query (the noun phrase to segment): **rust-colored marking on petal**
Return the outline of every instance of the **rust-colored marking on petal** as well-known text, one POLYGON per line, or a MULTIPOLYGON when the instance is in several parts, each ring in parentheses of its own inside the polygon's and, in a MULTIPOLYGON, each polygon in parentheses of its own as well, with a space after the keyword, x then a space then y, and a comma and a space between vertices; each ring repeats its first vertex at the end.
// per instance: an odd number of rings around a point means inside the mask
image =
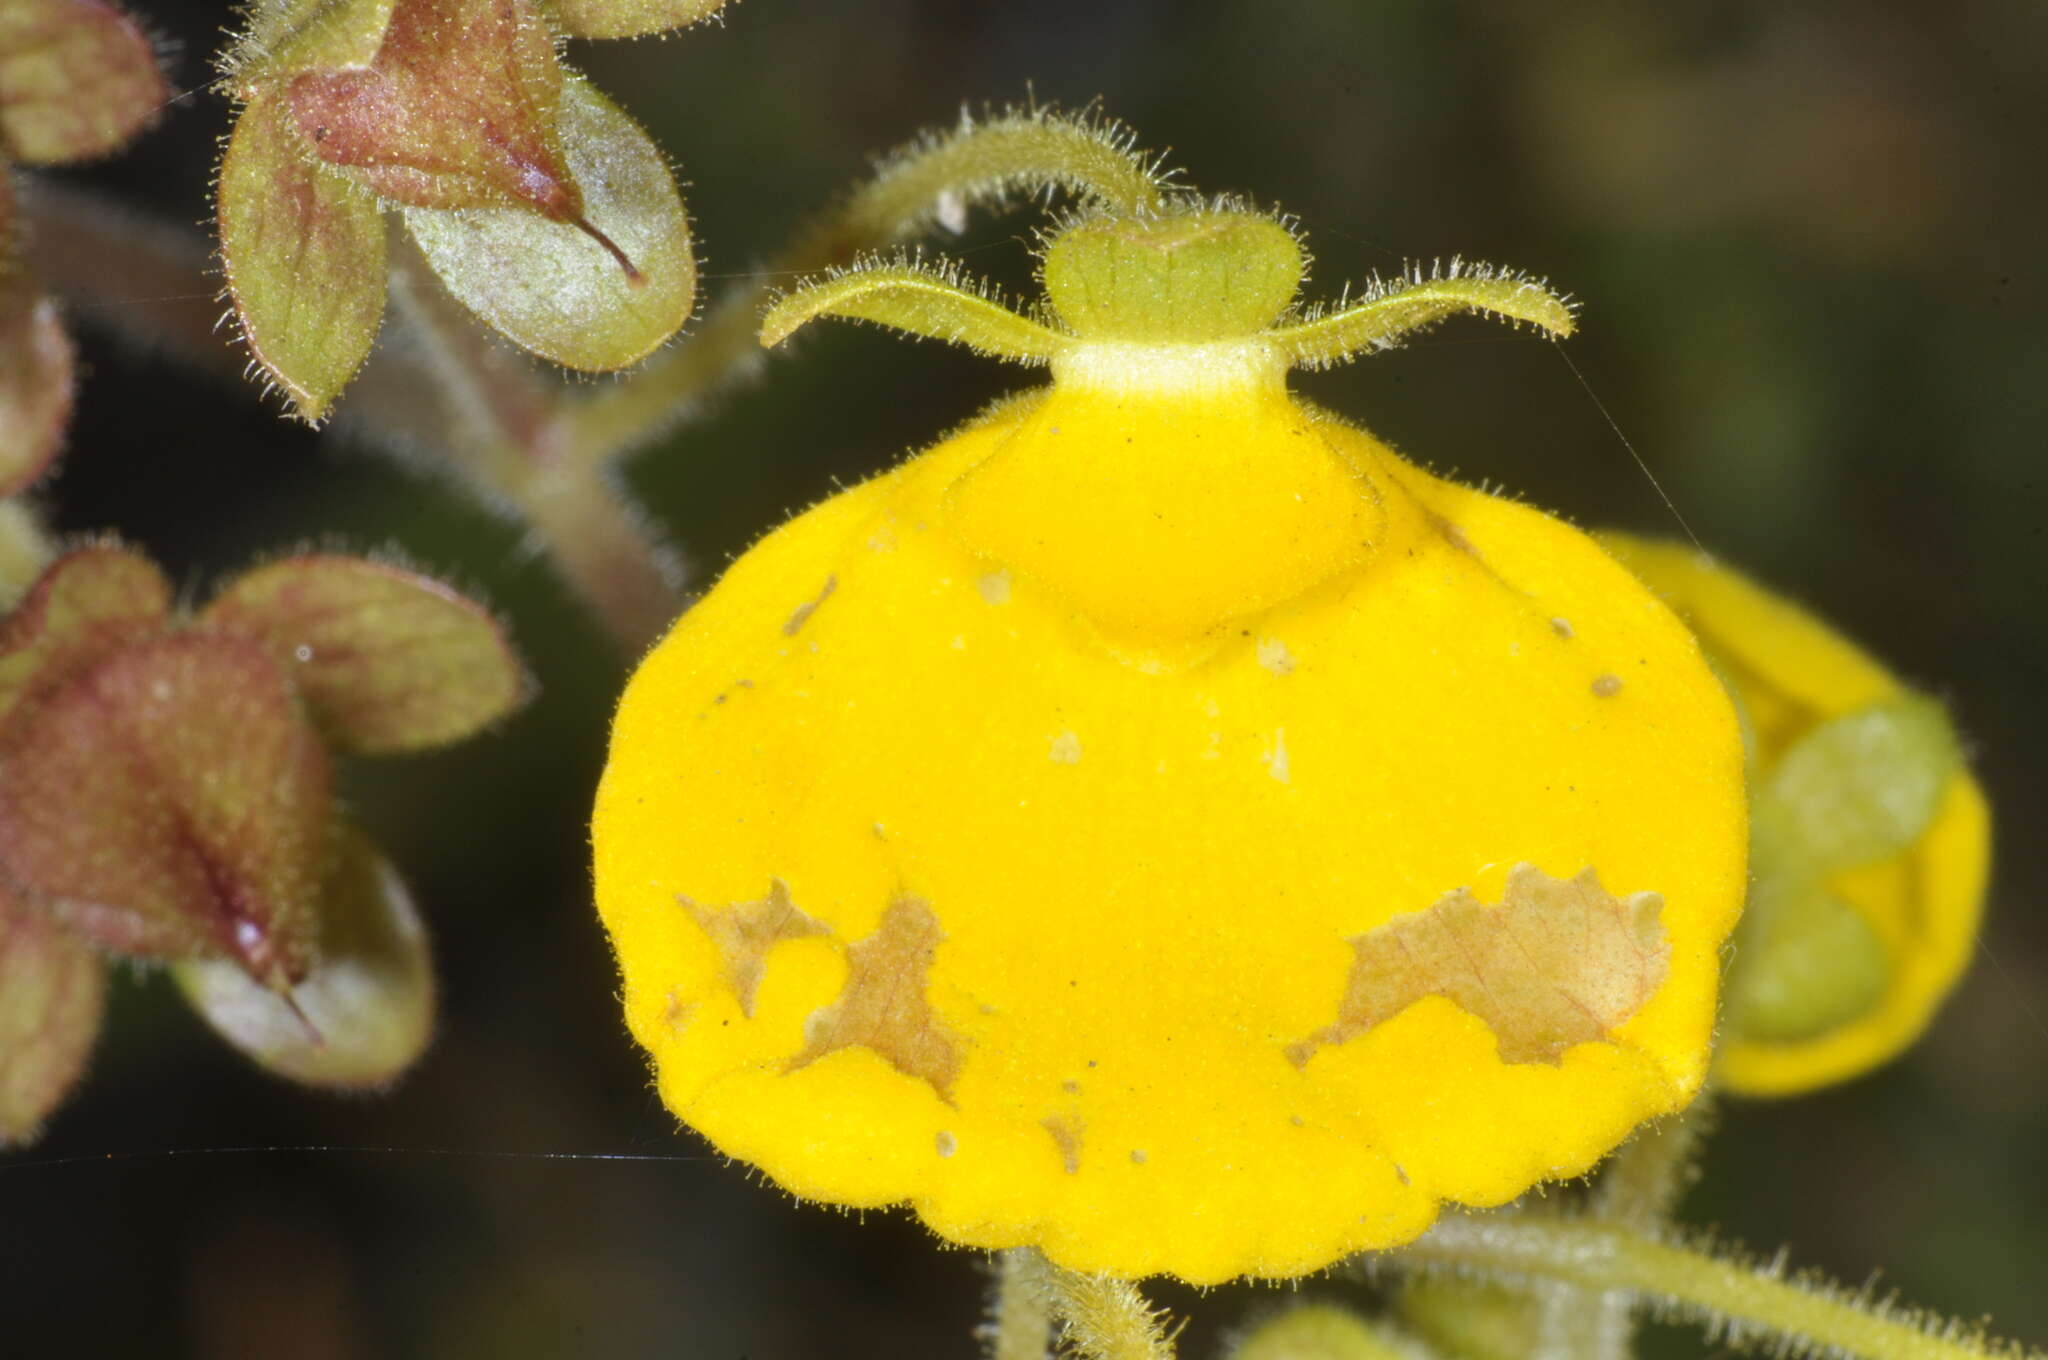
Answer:
POLYGON ((831 934, 830 929, 795 906, 784 881, 773 879, 766 898, 715 909, 706 907, 683 895, 677 899, 710 938, 720 954, 724 976, 745 1015, 751 1018, 768 951, 781 941, 831 934))
POLYGON ((1355 956, 1336 1023, 1287 1048, 1290 1060, 1303 1067, 1320 1047, 1356 1038, 1426 996, 1441 995, 1489 1024, 1504 1062, 1557 1064, 1566 1050, 1579 1043, 1602 1039, 1641 1008, 1668 976, 1670 944, 1660 919, 1661 896, 1644 891, 1619 900, 1602 888, 1592 867, 1569 880, 1554 879, 1528 863, 1510 870, 1501 905, 1493 908, 1460 887, 1426 910, 1401 916, 1352 940, 1355 956))
POLYGON ((868 1047, 901 1072, 929 1083, 942 1098, 949 1099, 960 1065, 959 1040, 932 1009, 925 990, 936 947, 946 938, 927 901, 912 894, 895 896, 874 933, 847 949, 848 974, 838 1000, 809 1017, 806 1047, 790 1065, 794 1071, 842 1048, 868 1047))

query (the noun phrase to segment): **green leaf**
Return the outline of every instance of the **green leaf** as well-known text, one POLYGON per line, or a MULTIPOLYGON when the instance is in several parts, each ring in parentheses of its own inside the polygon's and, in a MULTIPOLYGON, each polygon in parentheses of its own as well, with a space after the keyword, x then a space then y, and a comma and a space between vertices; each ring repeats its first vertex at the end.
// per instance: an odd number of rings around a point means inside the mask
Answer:
POLYGON ((258 643, 230 637, 181 632, 132 643, 103 657, 0 726, 0 866, 25 897, 103 948, 165 958, 202 952, 231 959, 268 987, 305 976, 328 817, 328 774, 325 750, 301 717, 280 668, 258 643))
POLYGON ((1754 812, 1758 841, 1798 860, 1807 873, 1826 873, 1878 862, 1908 849, 1931 822, 1961 759, 1955 734, 1941 705, 1923 696, 1906 695, 1828 720, 1811 730, 1784 753, 1757 799, 1754 812))
POLYGON ((728 0, 543 0, 545 10, 558 29, 568 36, 599 39, 633 37, 657 34, 699 22, 722 10, 728 0))
POLYGON ((74 549, 50 563, 4 620, 0 620, 0 714, 11 720, 22 703, 51 691, 70 676, 128 644, 161 632, 168 620, 171 589, 159 570, 146 558, 122 548, 103 544, 74 549))
POLYGON ((0 889, 0 1148, 32 1142, 45 1118, 62 1101, 81 1074, 101 1024, 104 1007, 105 964, 91 948, 40 913, 26 909, 0 889))
POLYGON ((215 1030, 262 1067, 298 1083, 339 1088, 375 1088, 393 1081, 422 1054, 432 1032, 434 987, 427 934, 404 882, 385 858, 354 828, 337 827, 335 851, 318 906, 318 962, 286 995, 260 986, 232 962, 200 959, 172 965, 173 976, 186 997, 215 1030))
POLYGON ((536 354, 575 369, 607 371, 633 364, 668 339, 687 320, 695 298, 695 268, 683 206, 662 153, 637 124, 585 81, 571 78, 564 90, 559 124, 570 170, 581 190, 587 222, 632 265, 627 269, 588 232, 517 209, 405 210, 405 221, 435 272, 453 295, 487 324, 536 354))
POLYGON ((250 351, 267 376, 286 391, 301 417, 315 423, 323 417, 369 353, 381 320, 386 285, 385 228, 379 203, 368 190, 343 175, 311 163, 291 126, 289 109, 267 95, 248 102, 237 122, 222 163, 218 189, 218 225, 230 296, 250 351))
POLYGON ((200 617, 208 627, 249 635, 261 641, 286 670, 316 721, 338 747, 367 755, 412 750, 458 740, 515 709, 527 689, 524 671, 499 624, 479 606, 435 580, 385 564, 341 556, 310 555, 289 558, 247 572, 230 583, 200 617))
POLYGON ((0 258, 0 499, 25 490, 47 469, 61 446, 72 408, 74 385, 74 353, 53 304, 23 272, 7 273, 10 262, 0 258))
POLYGON ((101 0, 0 0, 0 152, 10 159, 41 165, 102 156, 116 149, 155 117, 170 97, 147 38, 128 17, 101 0))

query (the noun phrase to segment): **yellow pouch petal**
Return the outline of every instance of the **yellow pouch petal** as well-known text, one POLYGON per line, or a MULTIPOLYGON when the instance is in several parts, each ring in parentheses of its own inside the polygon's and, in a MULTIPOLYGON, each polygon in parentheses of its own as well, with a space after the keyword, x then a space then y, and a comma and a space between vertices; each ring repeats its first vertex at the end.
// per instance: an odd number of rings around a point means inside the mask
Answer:
POLYGON ((984 1248, 1034 1244, 1071 1269, 1198 1280, 1301 1275, 1353 1252, 1412 1240, 1446 1203, 1499 1204, 1542 1180, 1581 1174, 1641 1121, 1683 1107, 1706 1071, 1721 947, 1743 899, 1741 744, 1725 693, 1674 615, 1582 534, 1529 508, 1430 476, 1356 429, 1287 395, 1281 357, 1258 337, 1177 347, 1048 337, 1055 378, 888 474, 827 501, 757 544, 646 659, 621 703, 594 825, 598 900, 624 973, 626 1013, 672 1110, 716 1144, 802 1197, 865 1207, 907 1202, 947 1240, 984 1248))

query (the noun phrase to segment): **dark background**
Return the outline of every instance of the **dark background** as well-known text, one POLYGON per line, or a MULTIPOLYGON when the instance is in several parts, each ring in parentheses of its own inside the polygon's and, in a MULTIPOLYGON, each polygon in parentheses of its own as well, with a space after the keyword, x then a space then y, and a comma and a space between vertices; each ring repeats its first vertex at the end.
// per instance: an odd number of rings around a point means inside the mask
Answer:
MULTIPOLYGON (((2048 1342, 2048 1081, 2048 859, 2043 856, 2043 449, 2048 297, 2041 270, 2048 7, 2009 0, 1836 4, 1757 0, 1515 5, 1466 0, 745 0, 724 23, 659 42, 575 45, 570 57, 641 118, 682 167, 714 295, 887 148, 971 101, 1101 99, 1207 190, 1242 190, 1300 215, 1322 287, 1453 251, 1542 272, 1583 299, 1585 327, 1568 352, 1704 542, 1830 616, 1954 707, 1997 808, 2002 841, 1988 926, 1974 970, 1924 1044, 1880 1075, 1789 1104, 1730 1104, 1687 1216, 1857 1283, 1877 1267, 1912 1300, 2048 1342)), ((194 588, 256 555, 312 539, 404 547, 503 607, 545 691, 502 731, 446 754, 350 769, 349 800, 416 886, 435 929, 445 1012, 430 1056, 389 1096, 343 1100, 293 1089, 248 1067, 183 1010, 162 978, 129 978, 87 1084, 35 1148, 0 1159, 0 1354, 217 1357, 678 1357, 967 1356, 980 1305, 980 1258, 940 1248, 910 1220, 808 1208, 711 1155, 659 1107, 616 1013, 612 965, 588 901, 584 821, 622 660, 507 525, 371 453, 282 422, 273 404, 107 339, 77 306, 90 371, 69 457, 45 495, 62 529, 119 528, 194 588), (661 1155, 661 1162, 544 1159, 584 1151, 661 1155)), ((788 510, 900 456, 1024 379, 970 356, 849 330, 822 336, 633 464, 632 483, 706 574, 788 510)), ((1425 461, 1503 484, 1582 523, 1676 533, 1675 521, 1578 379, 1546 344, 1472 322, 1300 387, 1425 461)), ((179 225, 200 220, 224 102, 198 95, 121 159, 80 175, 179 225)), ((181 86, 204 82, 224 9, 151 0, 181 86)), ((1291 1296, 1248 1288, 1202 1298, 1186 1353, 1213 1356, 1221 1329, 1291 1296)), ((974 228, 958 248, 982 271, 1022 279, 1024 213, 974 228)), ((1660 1339, 1675 1354, 1706 1349, 1682 1332, 1660 1339)))

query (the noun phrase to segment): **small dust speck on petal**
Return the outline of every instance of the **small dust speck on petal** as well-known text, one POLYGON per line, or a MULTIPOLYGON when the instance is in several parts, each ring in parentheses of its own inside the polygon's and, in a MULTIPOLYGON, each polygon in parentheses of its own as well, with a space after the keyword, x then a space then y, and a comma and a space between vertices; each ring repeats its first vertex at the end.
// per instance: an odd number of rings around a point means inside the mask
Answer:
POLYGON ((977 581, 978 591, 985 602, 992 605, 1001 605, 1010 602, 1012 591, 1012 583, 1009 571, 1001 569, 983 574, 977 581))
POLYGON ((1276 638, 1267 637, 1259 639, 1256 645, 1256 656, 1260 665, 1276 676, 1283 676, 1293 672, 1297 663, 1284 642, 1276 638))
POLYGON ((1083 1127, 1079 1118, 1071 1115, 1055 1115, 1041 1121, 1041 1125, 1050 1135, 1059 1155, 1064 1172, 1069 1175, 1079 1174, 1083 1147, 1083 1127))
POLYGON ((1619 693, 1623 687, 1623 681, 1617 676, 1610 673, 1603 673, 1595 678, 1591 685, 1591 692, 1598 697, 1611 697, 1619 693))
POLYGON ((958 1147, 957 1139, 954 1133, 948 1130, 942 1130, 937 1133, 935 1140, 935 1150, 940 1158, 949 1158, 954 1155, 958 1147))
POLYGON ((1142 1149, 1132 1149, 1129 1154, 1130 1161, 1135 1165, 1145 1165, 1148 1159, 1146 1151, 1142 1149))
POLYGON ((1290 783, 1290 761, 1285 739, 1284 729, 1276 729, 1270 747, 1262 758, 1272 778, 1281 783, 1290 783))
POLYGON ((1574 637, 1574 628, 1568 619, 1561 617, 1555 617, 1550 620, 1551 629, 1561 638, 1568 639, 1574 637))
POLYGON ((1064 731, 1051 738, 1049 744, 1049 758, 1054 763, 1068 765, 1078 764, 1082 754, 1081 742, 1077 735, 1070 731, 1064 731))
POLYGON ((837 575, 833 573, 827 577, 821 588, 813 598, 798 605, 783 625, 782 631, 785 636, 795 636, 814 613, 837 589, 837 575))

